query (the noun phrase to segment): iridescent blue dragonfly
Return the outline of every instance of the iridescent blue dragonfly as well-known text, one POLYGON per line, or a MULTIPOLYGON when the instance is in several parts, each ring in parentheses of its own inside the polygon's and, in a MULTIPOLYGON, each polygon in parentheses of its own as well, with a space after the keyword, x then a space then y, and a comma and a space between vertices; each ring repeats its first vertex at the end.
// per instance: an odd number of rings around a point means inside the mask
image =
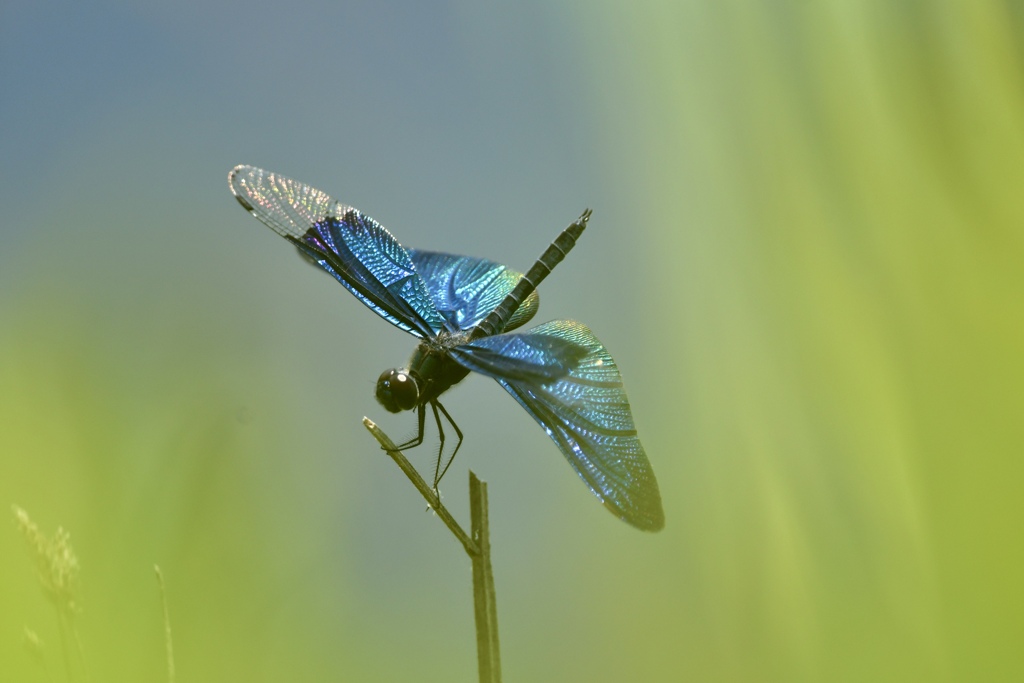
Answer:
POLYGON ((229 172, 229 187, 242 207, 298 248, 299 254, 327 272, 376 313, 420 340, 406 368, 386 370, 378 379, 375 398, 390 412, 417 410, 418 435, 400 446, 403 450, 423 443, 427 406, 432 410, 441 444, 434 476, 435 490, 463 440, 463 434, 438 398, 472 371, 494 378, 546 431, 596 497, 619 518, 645 531, 663 528, 664 517, 655 476, 639 440, 617 366, 598 339, 582 323, 561 320, 545 323, 525 332, 510 332, 530 320, 539 309, 537 286, 565 256, 587 226, 589 210, 560 234, 525 276, 486 259, 403 248, 388 231, 371 218, 316 189, 262 169, 241 165, 229 172), (445 441, 441 415, 455 430, 458 441, 444 468, 440 464, 445 441))

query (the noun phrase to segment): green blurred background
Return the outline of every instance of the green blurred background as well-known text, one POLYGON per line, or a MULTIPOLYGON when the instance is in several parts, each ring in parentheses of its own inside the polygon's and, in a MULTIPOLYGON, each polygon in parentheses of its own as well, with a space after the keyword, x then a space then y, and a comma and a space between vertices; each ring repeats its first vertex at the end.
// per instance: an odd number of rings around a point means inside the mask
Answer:
MULTIPOLYGON (((315 185, 382 221, 406 245, 488 257, 522 269, 587 205, 596 211, 584 240, 543 287, 540 319, 585 320, 617 358, 664 498, 668 526, 658 535, 641 534, 603 511, 534 422, 492 381, 471 377, 445 403, 466 432, 465 446, 444 483, 445 502, 465 520, 467 469, 489 481, 503 670, 507 681, 1024 681, 1023 499, 1024 381, 1024 9, 1012 0, 763 2, 517 3, 159 3, 6 1, 0 11, 0 512, 20 504, 47 533, 68 529, 81 566, 77 625, 92 681, 164 681, 163 622, 154 562, 165 575, 179 681, 472 681, 476 676, 469 561, 359 423, 368 414, 398 440, 414 430, 411 415, 387 416, 371 397, 378 372, 405 361, 413 345, 236 206, 225 179, 233 164, 253 163, 315 185)), ((47 680, 23 642, 24 626, 38 634, 53 681, 65 676, 56 616, 39 587, 31 555, 11 518, 0 530, 0 681, 47 680)), ((429 467, 429 445, 412 456, 429 467)))

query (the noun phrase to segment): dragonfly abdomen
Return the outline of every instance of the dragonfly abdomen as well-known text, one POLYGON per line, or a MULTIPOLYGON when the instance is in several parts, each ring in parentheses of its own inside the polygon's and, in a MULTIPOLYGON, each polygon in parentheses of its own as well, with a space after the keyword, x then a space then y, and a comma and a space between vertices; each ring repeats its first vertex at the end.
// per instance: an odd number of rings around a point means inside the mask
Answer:
POLYGON ((574 246, 585 229, 591 213, 591 209, 586 209, 576 221, 569 226, 557 237, 505 298, 472 332, 471 339, 476 339, 501 333, 508 321, 521 304, 565 257, 574 246))

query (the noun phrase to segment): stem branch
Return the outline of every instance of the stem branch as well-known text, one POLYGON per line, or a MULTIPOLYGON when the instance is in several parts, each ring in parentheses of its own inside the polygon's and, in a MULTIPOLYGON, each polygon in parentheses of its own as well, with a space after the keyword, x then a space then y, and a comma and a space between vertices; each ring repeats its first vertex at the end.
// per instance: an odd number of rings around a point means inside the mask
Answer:
POLYGON ((471 538, 462 528, 443 505, 437 496, 393 442, 371 419, 364 417, 363 424, 405 474, 463 547, 472 560, 474 606, 477 640, 479 679, 482 683, 501 683, 500 661, 496 609, 496 599, 490 555, 487 485, 470 472, 471 538))

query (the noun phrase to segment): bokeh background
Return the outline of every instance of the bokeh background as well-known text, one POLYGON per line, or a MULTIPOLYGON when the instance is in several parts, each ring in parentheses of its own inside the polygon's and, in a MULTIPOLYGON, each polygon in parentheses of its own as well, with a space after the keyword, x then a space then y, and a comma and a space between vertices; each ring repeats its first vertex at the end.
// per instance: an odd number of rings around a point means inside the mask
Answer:
MULTIPOLYGON (((0 8, 0 507, 21 505, 46 534, 67 529, 79 562, 77 630, 91 681, 167 680, 157 563, 165 576, 178 681, 452 681, 476 679, 469 560, 359 423, 368 414, 399 440, 414 430, 411 415, 387 416, 371 397, 377 374, 406 360, 414 342, 376 317, 235 204, 225 178, 235 163, 257 164, 312 184, 376 217, 408 246, 484 256, 523 269, 587 205, 595 212, 585 239, 543 287, 540 319, 585 320, 616 357, 663 494, 668 526, 656 536, 637 532, 602 510, 533 421, 493 381, 470 377, 446 402, 467 440, 443 487, 448 506, 465 520, 467 469, 489 481, 503 670, 507 681, 1014 681, 1024 679, 1023 450, 1024 444, 1024 10, 1013 0, 762 2, 735 0, 668 2, 374 3, 6 2, 0 8)), ((32 555, 11 517, 0 529, 0 681, 64 680, 57 614, 40 588, 32 555), (42 643, 25 649, 26 626, 42 643)), ((424 469, 433 461, 429 445, 412 454, 424 469)))

